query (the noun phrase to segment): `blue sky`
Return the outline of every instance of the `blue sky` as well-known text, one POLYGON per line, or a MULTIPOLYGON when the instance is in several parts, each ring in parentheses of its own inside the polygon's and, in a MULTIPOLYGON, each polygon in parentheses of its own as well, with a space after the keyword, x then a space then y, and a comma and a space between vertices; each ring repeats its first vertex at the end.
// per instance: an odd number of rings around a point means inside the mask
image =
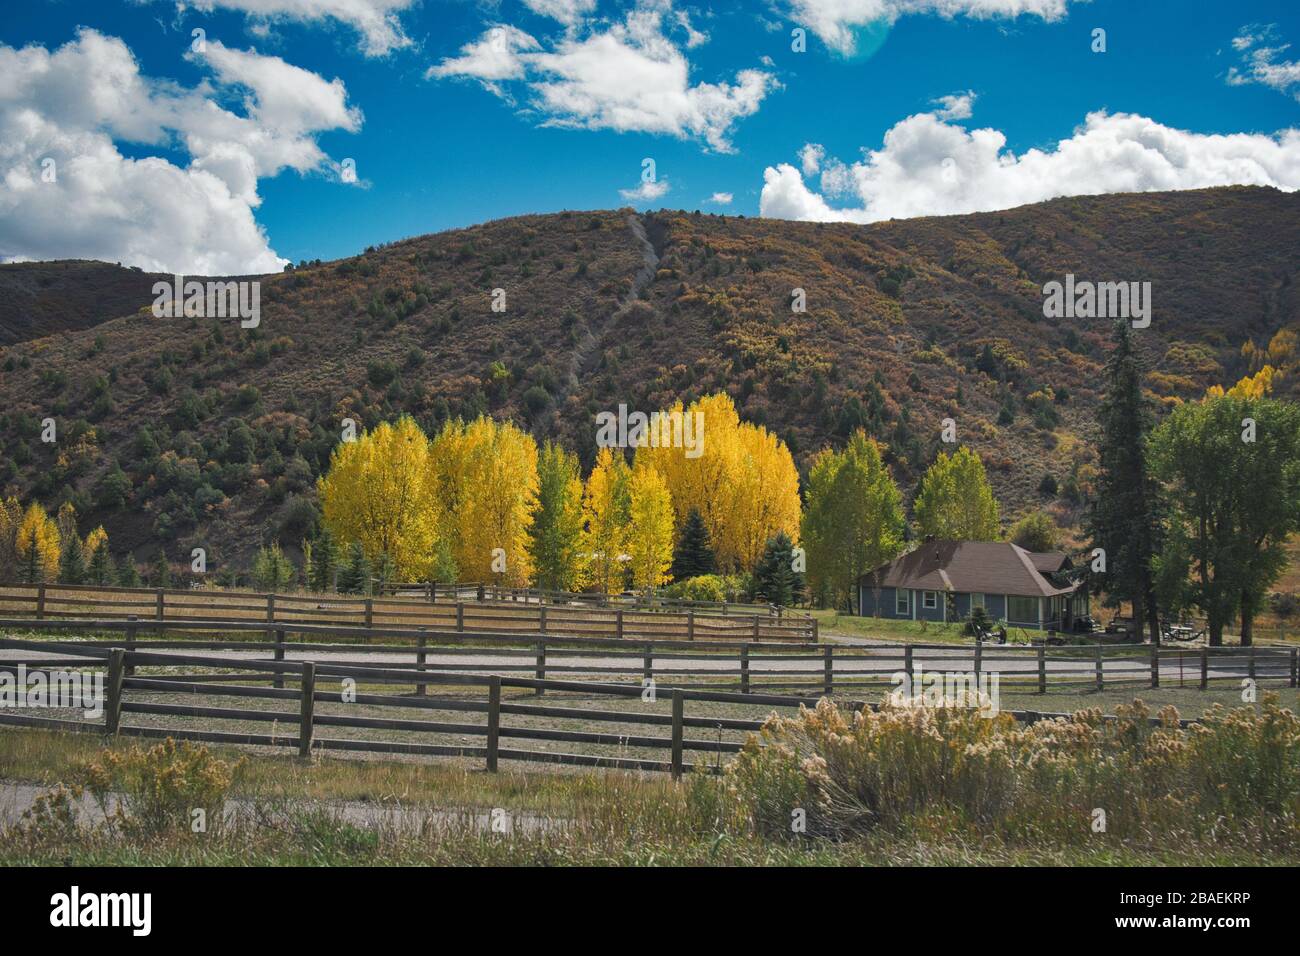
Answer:
POLYGON ((0 71, 21 81, 0 88, 0 259, 97 257, 157 268, 225 272, 268 268, 276 259, 337 258, 380 242, 516 214, 632 204, 795 218, 875 218, 1003 207, 1065 193, 1201 186, 1241 180, 1300 188, 1300 15, 1294 2, 1179 0, 870 0, 689 4, 667 0, 500 0, 205 0, 190 7, 146 0, 47 0, 9 6, 0 29, 0 71), (620 194, 640 187, 644 159, 653 158, 656 181, 640 201, 620 194), (40 163, 54 156, 59 179, 41 190, 40 163), (792 51, 792 29, 807 30, 806 51, 792 51), (1004 12, 981 19, 961 12, 972 5, 1004 12), (205 30, 205 53, 190 49, 195 28, 205 30), (1095 28, 1105 29, 1105 53, 1092 52, 1095 28), (858 10, 857 22, 826 12, 858 10), (357 183, 342 168, 353 160, 357 183))

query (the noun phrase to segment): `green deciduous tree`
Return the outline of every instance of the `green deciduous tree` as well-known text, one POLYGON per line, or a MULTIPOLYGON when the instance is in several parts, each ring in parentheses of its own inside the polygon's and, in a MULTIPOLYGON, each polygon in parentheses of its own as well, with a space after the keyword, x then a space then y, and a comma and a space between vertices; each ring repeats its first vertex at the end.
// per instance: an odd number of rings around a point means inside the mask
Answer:
POLYGON ((962 446, 951 456, 941 453, 924 475, 914 506, 919 531, 923 536, 964 541, 991 541, 1000 538, 999 509, 987 479, 983 464, 976 453, 962 446))
POLYGON ((895 558, 903 549, 906 523, 899 491, 881 457, 879 445, 860 430, 853 435, 843 451, 824 450, 815 458, 808 477, 802 535, 807 552, 808 576, 816 597, 837 607, 854 607, 858 578, 895 558))
POLYGON ((567 591, 575 590, 579 585, 582 571, 581 538, 583 523, 582 502, 583 488, 577 456, 548 440, 538 458, 538 505, 530 535, 530 548, 538 586, 544 589, 567 591))
POLYGON ((1031 552, 1047 552, 1054 551, 1059 547, 1061 530, 1048 514, 1042 511, 1034 511, 1025 515, 1012 525, 1007 537, 1011 542, 1031 552))
POLYGON ((1286 567, 1285 539, 1300 528, 1300 405, 1261 397, 1250 398, 1230 393, 1178 406, 1153 434, 1151 442, 1152 470, 1169 488, 1171 539, 1155 565, 1163 589, 1177 593, 1176 583, 1187 568, 1186 597, 1206 614, 1211 645, 1221 645, 1223 628, 1240 613, 1242 644, 1250 644, 1252 622, 1270 588, 1286 567))

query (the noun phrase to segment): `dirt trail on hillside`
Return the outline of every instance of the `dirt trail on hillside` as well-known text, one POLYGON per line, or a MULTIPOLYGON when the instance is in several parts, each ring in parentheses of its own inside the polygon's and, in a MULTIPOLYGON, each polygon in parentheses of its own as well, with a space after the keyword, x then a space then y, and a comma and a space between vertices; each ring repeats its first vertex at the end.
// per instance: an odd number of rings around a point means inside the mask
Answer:
POLYGON ((627 217, 628 229, 641 251, 643 263, 634 276, 632 287, 613 312, 597 324, 590 320, 584 321, 584 330, 570 357, 566 394, 556 404, 558 408, 564 398, 577 389, 580 375, 588 371, 598 353, 597 349, 601 333, 612 324, 616 323, 639 299, 642 292, 655 276, 660 258, 648 236, 641 216, 634 213, 627 217))

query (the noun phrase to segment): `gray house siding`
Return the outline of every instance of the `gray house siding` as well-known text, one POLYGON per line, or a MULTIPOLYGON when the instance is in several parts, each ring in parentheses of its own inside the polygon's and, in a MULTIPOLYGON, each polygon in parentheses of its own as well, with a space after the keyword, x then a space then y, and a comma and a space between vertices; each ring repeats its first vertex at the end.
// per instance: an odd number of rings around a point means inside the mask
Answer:
MULTIPOLYGON (((934 595, 935 607, 929 608, 924 607, 924 590, 905 591, 909 601, 906 613, 899 613, 897 609, 898 596, 894 587, 880 587, 879 592, 879 606, 877 610, 875 590, 871 586, 861 585, 859 591, 859 605, 862 616, 889 619, 909 619, 943 622, 945 618, 945 593, 940 591, 930 592, 934 595)), ((1000 594, 987 593, 982 595, 983 603, 989 618, 995 622, 1007 620, 1007 596, 1000 594)), ((969 619, 972 608, 972 594, 965 592, 956 592, 952 595, 955 613, 949 613, 948 622, 958 623, 969 619)), ((1037 628, 1036 621, 1017 621, 1012 623, 1024 628, 1037 628)), ((1053 621, 1046 621, 1050 627, 1053 621)))

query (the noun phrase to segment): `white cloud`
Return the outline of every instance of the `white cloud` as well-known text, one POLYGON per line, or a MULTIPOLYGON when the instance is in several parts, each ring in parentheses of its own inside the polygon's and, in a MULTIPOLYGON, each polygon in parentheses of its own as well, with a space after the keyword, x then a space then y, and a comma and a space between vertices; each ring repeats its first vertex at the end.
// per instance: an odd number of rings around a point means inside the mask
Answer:
POLYGON ((525 6, 537 14, 551 18, 565 24, 575 24, 585 16, 593 12, 596 7, 596 0, 522 0, 525 6))
POLYGON ((625 200, 633 202, 650 202, 660 199, 670 191, 671 186, 667 179, 658 179, 654 180, 643 180, 635 189, 619 189, 620 194, 625 200))
POLYGON ((498 81, 523 79, 526 74, 526 65, 520 54, 541 49, 537 40, 527 33, 512 26, 502 25, 492 27, 478 40, 465 44, 460 51, 460 56, 443 60, 440 64, 429 67, 425 74, 426 78, 440 78, 460 76, 476 79, 495 89, 498 81))
POLYGON ((643 0, 620 21, 610 25, 593 21, 571 30, 543 49, 534 38, 512 27, 493 27, 478 40, 463 47, 459 57, 446 59, 428 70, 430 78, 464 77, 478 80, 500 94, 504 81, 522 81, 529 94, 531 108, 541 115, 544 126, 645 132, 700 139, 716 152, 731 152, 730 131, 739 119, 755 113, 768 92, 778 85, 773 74, 755 69, 741 70, 733 83, 691 83, 690 64, 678 45, 665 34, 665 26, 682 29, 687 48, 703 41, 704 35, 691 28, 687 19, 677 17, 668 0, 643 0))
POLYGON ((728 192, 714 192, 706 201, 706 203, 720 205, 730 205, 734 198, 732 193, 728 192))
POLYGON ((969 91, 962 93, 943 96, 933 101, 941 107, 935 111, 936 115, 945 120, 958 120, 970 118, 973 113, 975 94, 969 91))
POLYGON ((18 49, 0 46, 0 259, 95 258, 164 271, 217 274, 277 271, 285 262, 273 252, 252 211, 260 204, 256 182, 288 168, 304 173, 337 169, 316 143, 316 134, 329 129, 359 130, 362 114, 348 106, 344 85, 273 58, 208 42, 206 54, 190 54, 193 60, 211 70, 212 78, 192 89, 143 76, 132 53, 122 40, 83 28, 76 39, 51 52, 37 45, 18 49), (132 159, 118 150, 119 141, 147 147, 162 154, 132 159), (242 116, 217 104, 243 92, 242 116), (42 160, 54 159, 55 181, 42 181, 42 160), (179 165, 169 156, 177 151, 189 154, 188 166, 179 165))
POLYGON ((271 24, 284 21, 314 24, 332 20, 348 25, 360 33, 362 50, 369 56, 382 56, 396 49, 410 46, 412 42, 403 31, 398 14, 414 6, 417 0, 174 0, 178 13, 191 8, 207 14, 218 8, 240 12, 250 17, 252 30, 259 35, 266 35, 271 24))
POLYGON ((997 129, 967 129, 943 118, 940 111, 909 116, 886 132, 882 149, 866 151, 863 160, 846 165, 823 164, 820 189, 813 189, 794 165, 783 163, 765 170, 759 212, 767 217, 822 221, 868 222, 891 218, 955 214, 1003 209, 1061 196, 1197 188, 1236 184, 1270 185, 1287 190, 1300 189, 1300 129, 1286 129, 1274 135, 1252 134, 1209 135, 1172 128, 1140 115, 1100 111, 1088 114, 1084 124, 1050 150, 1030 149, 1018 155, 1005 149, 1007 137, 997 129), (845 207, 833 206, 827 199, 848 194, 853 203, 845 207))
POLYGON ((799 152, 801 164, 804 175, 809 176, 815 175, 819 172, 821 163, 825 155, 825 149, 821 144, 807 143, 799 152))
POLYGON ((795 21, 811 30, 829 47, 842 54, 853 54, 855 47, 854 29, 881 20, 891 23, 904 15, 929 14, 950 18, 962 15, 977 19, 1014 18, 1024 15, 1036 16, 1049 21, 1065 16, 1069 0, 787 0, 789 14, 795 21))
POLYGON ((1300 62, 1281 58, 1291 44, 1277 42, 1276 25, 1259 26, 1255 25, 1242 28, 1232 42, 1233 48, 1242 53, 1242 68, 1230 67, 1226 79, 1230 85, 1262 84, 1282 93, 1289 93, 1300 101, 1300 62))

